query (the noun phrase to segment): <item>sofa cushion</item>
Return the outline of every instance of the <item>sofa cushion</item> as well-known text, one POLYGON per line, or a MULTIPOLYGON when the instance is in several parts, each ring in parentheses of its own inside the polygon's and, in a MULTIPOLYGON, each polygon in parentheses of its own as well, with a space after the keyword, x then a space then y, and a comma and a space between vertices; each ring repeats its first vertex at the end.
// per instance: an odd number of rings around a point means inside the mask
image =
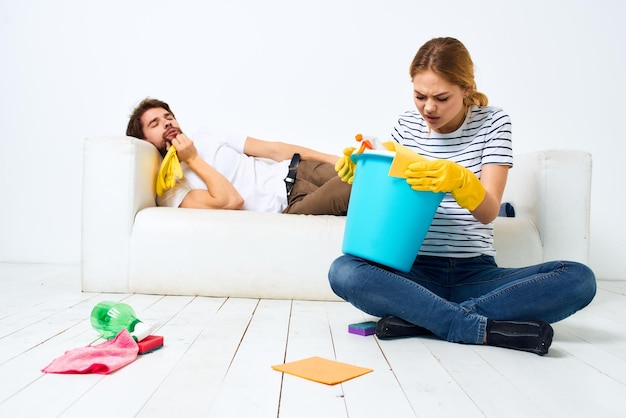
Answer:
POLYGON ((494 223, 494 246, 496 250, 496 254, 495 259, 498 265, 504 267, 519 267, 541 263, 543 260, 543 247, 539 232, 536 226, 530 219, 518 217, 497 217, 494 223))
POLYGON ((131 238, 131 254, 129 270, 129 286, 131 292, 143 293, 291 299, 339 300, 329 287, 327 276, 328 268, 333 260, 341 254, 345 217, 325 215, 295 215, 241 211, 188 209, 157 207, 142 210, 137 214, 131 238))

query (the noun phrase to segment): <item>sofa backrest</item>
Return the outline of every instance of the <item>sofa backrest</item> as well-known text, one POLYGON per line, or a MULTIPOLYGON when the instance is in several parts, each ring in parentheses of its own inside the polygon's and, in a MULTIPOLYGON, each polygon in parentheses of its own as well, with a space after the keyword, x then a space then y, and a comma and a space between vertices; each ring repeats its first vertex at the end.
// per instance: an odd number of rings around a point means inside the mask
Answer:
POLYGON ((513 167, 510 171, 502 202, 511 202, 515 210, 516 216, 529 218, 538 228, 543 246, 543 261, 563 259, 588 263, 589 255, 590 207, 592 162, 592 155, 585 151, 560 149, 552 150, 536 151, 515 155, 513 167))

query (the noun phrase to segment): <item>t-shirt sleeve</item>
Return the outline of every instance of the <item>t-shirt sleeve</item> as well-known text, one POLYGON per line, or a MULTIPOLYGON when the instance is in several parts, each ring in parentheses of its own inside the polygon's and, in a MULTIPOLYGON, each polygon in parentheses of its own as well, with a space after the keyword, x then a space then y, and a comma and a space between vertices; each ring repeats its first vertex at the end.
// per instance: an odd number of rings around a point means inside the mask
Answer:
POLYGON ((173 188, 165 190, 161 196, 157 196, 157 205, 161 206, 178 208, 186 196, 192 189, 187 179, 184 177, 181 179, 177 179, 176 184, 173 188))
POLYGON ((483 154, 483 164, 513 165, 512 130, 511 118, 507 113, 502 110, 498 109, 491 116, 491 122, 486 137, 486 142, 483 154))

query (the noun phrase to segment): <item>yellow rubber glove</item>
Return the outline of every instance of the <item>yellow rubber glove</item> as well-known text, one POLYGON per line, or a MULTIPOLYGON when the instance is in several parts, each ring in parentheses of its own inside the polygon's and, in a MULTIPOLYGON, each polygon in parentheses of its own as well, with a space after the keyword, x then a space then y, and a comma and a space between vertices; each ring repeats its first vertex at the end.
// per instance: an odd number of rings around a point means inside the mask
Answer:
POLYGON ((400 145, 392 141, 387 141, 382 143, 383 146, 386 150, 394 152, 396 151, 396 146, 398 146, 400 145))
POLYGON ((172 145, 169 149, 162 161, 156 180, 156 192, 158 196, 162 195, 164 191, 175 186, 176 182, 176 178, 183 179, 183 174, 182 169, 176 152, 176 148, 172 145))
MULTIPOLYGON (((335 165, 335 170, 344 182, 351 184, 353 183, 356 168, 356 164, 352 161, 351 156, 355 152, 356 148, 354 147, 348 147, 343 150, 343 157, 340 158, 335 165)), ((364 136, 360 133, 355 136, 355 140, 362 143, 356 154, 361 154, 367 149, 386 149, 391 151, 395 151, 394 145, 390 142, 381 143, 376 137, 364 136)))
POLYGON ((336 162, 335 166, 335 170, 338 174, 342 181, 352 185, 356 168, 356 164, 352 161, 351 156, 354 151, 355 151, 356 147, 348 147, 343 150, 343 156, 336 162))
POLYGON ((484 199, 486 192, 480 181, 472 171, 452 161, 437 159, 438 160, 422 161, 416 162, 409 164, 406 172, 407 178, 407 183, 415 190, 425 190, 437 192, 450 192, 460 206, 473 211, 484 199))

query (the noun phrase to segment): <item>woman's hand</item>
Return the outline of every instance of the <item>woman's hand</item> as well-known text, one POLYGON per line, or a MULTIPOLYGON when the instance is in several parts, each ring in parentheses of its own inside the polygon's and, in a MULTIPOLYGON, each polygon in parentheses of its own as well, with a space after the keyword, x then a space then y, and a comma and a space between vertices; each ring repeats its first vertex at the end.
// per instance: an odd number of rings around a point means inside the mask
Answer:
POLYGON ((354 151, 355 151, 356 147, 348 147, 343 150, 343 155, 335 164, 335 170, 338 174, 342 181, 352 185, 353 182, 356 168, 356 164, 352 161, 351 156, 354 151))
POLYGON ((472 211, 478 207, 485 197, 486 191, 477 176, 470 170, 452 161, 439 159, 435 160, 416 162, 409 164, 406 172, 407 178, 407 183, 415 190, 426 190, 436 192, 450 192, 460 206, 472 211))

